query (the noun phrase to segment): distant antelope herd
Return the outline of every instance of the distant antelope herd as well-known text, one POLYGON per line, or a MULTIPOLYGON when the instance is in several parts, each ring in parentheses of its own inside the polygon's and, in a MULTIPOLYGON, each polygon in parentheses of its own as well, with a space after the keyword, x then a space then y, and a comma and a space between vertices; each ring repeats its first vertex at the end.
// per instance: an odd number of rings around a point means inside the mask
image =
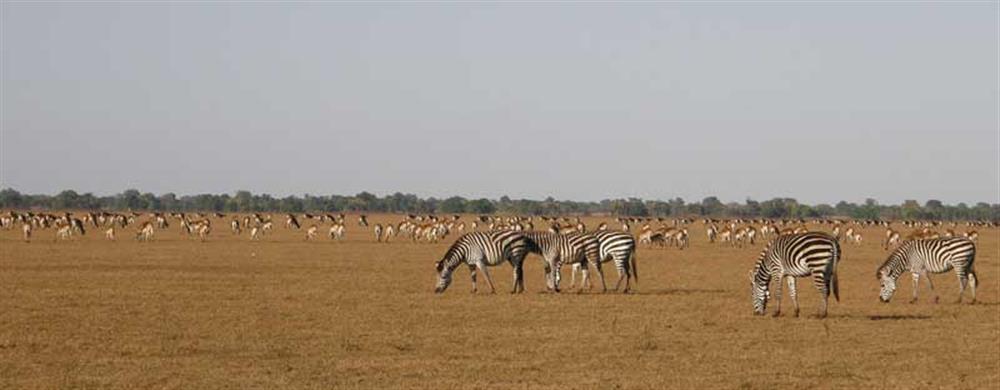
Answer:
MULTIPOLYGON (((488 268, 508 261, 515 269, 514 292, 524 291, 522 268, 524 257, 532 253, 543 256, 547 288, 559 292, 562 264, 572 268, 570 289, 577 286, 577 273, 582 275, 581 289, 590 289, 589 268, 594 267, 600 276, 601 288, 607 290, 601 263, 612 262, 620 275, 614 290, 628 291, 638 284, 636 248, 688 250, 691 246, 691 231, 697 228, 696 220, 688 218, 617 218, 617 229, 607 222, 600 222, 592 229, 579 217, 481 215, 472 217, 410 214, 398 217, 398 222, 371 221, 363 213, 357 217, 357 229, 369 230, 372 242, 439 243, 454 234, 459 235, 437 266, 438 278, 437 291, 442 292, 449 286, 453 270, 464 263, 470 269, 474 290, 478 273, 485 276, 491 290, 496 290, 488 268)), ((704 219, 700 220, 708 245, 722 245, 735 249, 757 246, 766 241, 762 253, 750 275, 754 313, 763 315, 770 297, 770 283, 775 277, 778 281, 775 314, 780 313, 781 282, 786 280, 796 316, 798 312, 794 278, 811 276, 823 299, 819 314, 825 316, 829 294, 839 299, 836 265, 840 261, 842 244, 858 246, 863 244, 862 228, 885 228, 884 236, 876 243, 891 255, 878 271, 882 300, 888 302, 896 288, 896 280, 905 272, 912 272, 915 287, 922 278, 930 287, 930 274, 955 270, 960 282, 960 297, 968 285, 975 302, 975 289, 979 281, 974 268, 975 246, 981 229, 997 229, 997 222, 896 221, 831 219, 704 219)), ((88 229, 103 229, 107 241, 117 241, 117 231, 134 227, 134 239, 139 242, 152 242, 158 233, 179 225, 180 237, 195 237, 202 242, 210 241, 213 219, 229 219, 230 233, 237 237, 247 234, 250 241, 262 240, 273 232, 274 223, 270 214, 253 213, 228 217, 220 213, 118 213, 102 212, 70 213, 18 212, 10 211, 0 215, 0 228, 10 230, 19 225, 23 240, 30 243, 40 231, 52 229, 55 241, 71 241, 86 235, 88 229)), ((284 228, 290 232, 305 228, 304 241, 319 241, 321 228, 327 229, 327 239, 336 242, 345 240, 347 215, 343 214, 289 214, 284 214, 284 228)))
MULTIPOLYGON (((973 229, 958 232, 959 222, 931 221, 901 221, 821 219, 706 219, 701 220, 708 243, 722 243, 738 248, 757 245, 758 241, 781 235, 805 233, 807 224, 828 225, 832 236, 839 241, 860 246, 863 240, 859 227, 883 226, 886 230, 880 246, 885 250, 893 249, 905 241, 958 237, 965 237, 975 242, 979 233, 973 229), (898 229, 911 229, 904 236, 898 229)), ((69 240, 86 234, 88 225, 103 230, 108 241, 116 241, 118 230, 136 226, 134 238, 139 241, 152 241, 158 230, 168 230, 173 219, 180 228, 180 234, 207 242, 212 232, 212 218, 227 218, 222 213, 121 213, 99 212, 53 214, 10 211, 0 217, 0 227, 10 229, 19 223, 24 241, 31 242, 37 230, 54 229, 56 240, 69 240)), ((559 234, 587 233, 589 227, 578 217, 522 216, 505 216, 483 215, 464 221, 460 215, 405 215, 396 223, 370 223, 367 214, 357 216, 357 226, 362 229, 370 229, 375 242, 388 243, 398 236, 415 243, 437 243, 455 233, 461 234, 482 229, 497 230, 532 231, 538 223, 548 226, 547 231, 559 234)), ((648 248, 674 248, 682 250, 690 248, 690 234, 694 219, 638 218, 617 218, 619 231, 631 232, 633 226, 639 226, 635 236, 638 244, 648 248)), ((284 227, 290 230, 302 229, 302 221, 310 221, 304 235, 306 241, 317 240, 322 225, 328 225, 327 238, 333 241, 342 241, 345 236, 347 215, 343 214, 289 214, 284 215, 284 227)), ((253 213, 230 217, 230 233, 237 236, 247 233, 250 240, 257 241, 267 236, 275 228, 270 214, 253 213)), ((997 222, 965 221, 966 228, 995 227, 997 222)), ((600 222, 593 231, 614 230, 607 222, 600 222)))

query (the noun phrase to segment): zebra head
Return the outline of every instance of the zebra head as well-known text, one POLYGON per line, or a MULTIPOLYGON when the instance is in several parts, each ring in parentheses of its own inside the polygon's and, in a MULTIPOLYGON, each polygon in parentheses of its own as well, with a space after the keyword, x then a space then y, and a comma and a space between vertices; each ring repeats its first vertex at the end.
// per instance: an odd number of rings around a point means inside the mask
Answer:
POLYGON ((880 269, 876 276, 877 276, 880 281, 881 287, 879 299, 884 303, 888 303, 892 297, 896 288, 896 278, 892 277, 888 269, 880 269))
POLYGON ((438 275, 438 279, 435 290, 435 293, 443 293, 448 287, 452 281, 452 272, 454 269, 454 267, 448 267, 446 259, 442 259, 436 263, 436 270, 438 275))
POLYGON ((761 268, 759 267, 749 272, 749 277, 751 284, 751 291, 752 303, 754 311, 754 315, 763 315, 766 311, 767 303, 770 297, 769 287, 770 283, 769 275, 765 275, 761 272, 761 268))

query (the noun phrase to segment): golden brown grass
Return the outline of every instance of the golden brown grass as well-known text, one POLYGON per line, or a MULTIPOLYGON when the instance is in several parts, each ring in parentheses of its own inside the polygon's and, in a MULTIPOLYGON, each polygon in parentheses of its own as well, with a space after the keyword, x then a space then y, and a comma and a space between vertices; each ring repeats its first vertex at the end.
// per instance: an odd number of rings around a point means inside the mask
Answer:
MULTIPOLYGON (((637 294, 544 294, 539 257, 531 256, 526 267, 528 293, 510 296, 510 266, 492 270, 502 293, 469 295, 468 272, 460 268, 452 288, 442 296, 433 294, 433 265, 454 237, 441 244, 374 243, 369 232, 349 223, 347 242, 304 242, 305 230, 288 231, 280 225, 259 243, 230 235, 225 221, 217 221, 208 243, 181 236, 175 225, 148 243, 136 243, 123 231, 118 242, 106 242, 98 230, 72 242, 53 242, 54 230, 38 230, 32 244, 21 243, 18 230, 0 231, 0 388, 558 388, 996 388, 1000 380, 1000 241, 997 230, 981 230, 977 266, 981 281, 978 305, 954 305, 958 285, 952 273, 934 278, 943 303, 933 305, 925 285, 920 303, 907 304, 911 284, 905 278, 892 304, 879 304, 874 270, 886 258, 878 243, 883 229, 865 229, 862 247, 845 244, 840 271, 842 302, 831 302, 830 319, 752 317, 746 275, 762 246, 742 249, 707 243, 700 222, 691 226, 692 244, 689 250, 640 249, 639 255, 640 284, 637 294)), ((798 285, 804 315, 814 314, 819 293, 803 279, 798 285)), ((396 216, 377 216, 372 221, 398 220, 396 216)))

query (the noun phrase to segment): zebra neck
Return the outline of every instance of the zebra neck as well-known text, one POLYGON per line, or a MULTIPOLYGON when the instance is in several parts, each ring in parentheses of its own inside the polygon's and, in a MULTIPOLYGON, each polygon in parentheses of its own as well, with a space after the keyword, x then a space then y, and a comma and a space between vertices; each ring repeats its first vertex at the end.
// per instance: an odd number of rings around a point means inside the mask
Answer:
POLYGON ((909 261, 908 256, 906 256, 901 253, 896 253, 891 256, 881 268, 882 269, 888 269, 888 275, 894 280, 904 273, 909 266, 909 261))
POLYGON ((758 260, 757 264, 753 274, 755 283, 765 283, 770 281, 771 277, 771 273, 765 264, 764 260, 758 260))

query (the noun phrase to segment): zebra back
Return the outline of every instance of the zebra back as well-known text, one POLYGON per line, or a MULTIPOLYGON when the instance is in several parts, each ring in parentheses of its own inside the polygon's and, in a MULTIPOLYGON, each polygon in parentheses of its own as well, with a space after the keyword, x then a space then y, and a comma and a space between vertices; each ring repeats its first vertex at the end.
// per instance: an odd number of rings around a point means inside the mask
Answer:
POLYGON ((933 272, 943 272, 953 267, 960 269, 960 274, 973 266, 976 248, 974 243, 966 237, 956 237, 920 240, 908 240, 903 242, 889 255, 887 259, 876 271, 876 278, 880 279, 883 274, 895 280, 903 273, 913 268, 915 261, 923 261, 928 269, 933 272))
POLYGON ((462 263, 471 261, 470 256, 474 251, 478 250, 485 256, 488 263, 498 264, 506 259, 523 258, 533 245, 521 232, 511 231, 491 231, 487 232, 470 232, 462 235, 450 246, 443 257, 436 265, 439 272, 445 269, 452 270, 462 263))

